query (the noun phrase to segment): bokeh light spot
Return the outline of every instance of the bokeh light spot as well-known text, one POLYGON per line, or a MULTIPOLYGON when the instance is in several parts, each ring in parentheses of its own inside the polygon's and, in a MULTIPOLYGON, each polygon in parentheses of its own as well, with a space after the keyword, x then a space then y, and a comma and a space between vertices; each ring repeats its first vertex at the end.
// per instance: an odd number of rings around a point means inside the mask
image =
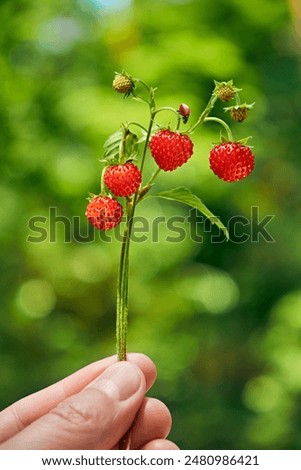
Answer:
POLYGON ((56 54, 63 53, 71 49, 76 42, 82 37, 83 33, 82 28, 79 22, 72 18, 62 17, 56 17, 42 24, 38 32, 38 43, 43 50, 56 54))
POLYGON ((50 283, 44 280, 40 279, 32 279, 27 281, 22 284, 17 295, 17 303, 20 308, 25 315, 30 317, 35 318, 43 317, 49 314, 54 307, 56 302, 56 297, 53 289, 50 283))
POLYGON ((66 194, 73 195, 84 193, 87 187, 93 184, 94 173, 93 170, 95 170, 93 163, 89 160, 88 161, 75 155, 62 155, 57 160, 54 169, 54 177, 56 185, 66 194))
POLYGON ((82 0, 82 3, 85 3, 92 6, 93 7, 98 10, 114 11, 123 9, 127 8, 131 6, 131 0, 82 0))
POLYGON ((225 313, 237 305, 239 298, 239 288, 230 275, 225 272, 207 268, 194 275, 185 277, 180 283, 180 293, 185 297, 203 306, 207 312, 214 314, 220 314, 225 313))
POLYGON ((274 309, 272 314, 272 318, 278 323, 285 324, 293 328, 301 329, 301 290, 297 290, 288 294, 280 299, 280 300, 276 305, 274 309))
POLYGON ((245 389, 244 394, 244 401, 247 407, 254 411, 261 412, 269 411, 274 409, 278 407, 281 403, 283 396, 283 391, 281 385, 273 377, 267 376, 261 376, 255 378, 248 382, 245 389))

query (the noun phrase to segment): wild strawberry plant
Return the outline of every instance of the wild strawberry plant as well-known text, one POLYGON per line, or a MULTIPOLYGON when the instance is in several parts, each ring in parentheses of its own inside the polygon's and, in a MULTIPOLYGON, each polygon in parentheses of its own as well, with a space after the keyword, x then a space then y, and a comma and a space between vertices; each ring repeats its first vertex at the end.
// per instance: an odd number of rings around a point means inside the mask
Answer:
POLYGON ((128 73, 123 72, 115 75, 113 87, 116 92, 147 104, 149 109, 149 123, 147 128, 135 121, 127 122, 106 140, 103 160, 104 166, 100 179, 100 194, 91 195, 86 211, 87 220, 97 229, 106 231, 112 229, 120 223, 125 214, 125 225, 122 239, 117 288, 116 325, 117 353, 119 360, 126 360, 126 352, 128 321, 129 295, 129 251, 136 207, 151 193, 152 196, 178 201, 197 209, 222 231, 227 239, 229 239, 228 231, 223 224, 190 189, 183 186, 158 193, 153 193, 156 179, 161 172, 175 171, 192 158, 194 147, 191 136, 197 127, 211 121, 221 125, 226 135, 220 137, 221 142, 214 145, 210 152, 209 161, 210 167, 217 176, 227 182, 239 181, 250 175, 254 168, 254 156, 251 149, 247 144, 247 139, 235 141, 229 126, 224 120, 210 115, 218 101, 226 102, 235 99, 235 105, 225 108, 235 122, 241 122, 247 118, 248 112, 254 104, 241 104, 239 94, 241 90, 235 87, 232 81, 224 82, 216 82, 212 93, 207 105, 194 124, 189 125, 190 109, 187 104, 181 103, 178 109, 168 106, 157 108, 155 98, 156 90, 141 79, 131 77, 128 73), (163 127, 158 123, 159 114, 166 111, 173 112, 176 116, 174 129, 163 127), (152 157, 158 167, 148 181, 144 181, 144 170, 146 159, 152 157), (181 126, 187 127, 180 131, 181 126))

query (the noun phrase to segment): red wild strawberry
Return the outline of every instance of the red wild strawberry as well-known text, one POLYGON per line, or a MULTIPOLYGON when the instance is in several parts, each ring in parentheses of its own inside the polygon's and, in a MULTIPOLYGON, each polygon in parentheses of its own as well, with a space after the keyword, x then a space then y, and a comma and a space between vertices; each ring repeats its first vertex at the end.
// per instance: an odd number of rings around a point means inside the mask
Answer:
POLYGON ((169 130, 161 130, 152 137, 150 143, 150 150, 153 157, 160 168, 165 171, 172 171, 184 164, 193 154, 193 144, 189 136, 178 132, 173 132, 169 130))
POLYGON ((109 190, 116 196, 122 197, 126 197, 131 195, 135 193, 138 189, 140 185, 141 181, 141 173, 138 167, 130 162, 129 163, 109 166, 106 170, 104 177, 104 181, 109 190))
POLYGON ((106 196, 95 196, 89 203, 86 210, 85 214, 89 222, 95 227, 100 230, 104 230, 105 231, 113 228, 119 224, 121 220, 123 213, 123 209, 120 203, 116 200, 110 197, 106 196))
POLYGON ((252 153, 250 148, 237 142, 227 142, 216 145, 211 151, 209 159, 210 167, 217 176, 227 182, 232 182, 240 180, 248 176, 253 171, 255 162, 254 161, 254 156, 252 153))

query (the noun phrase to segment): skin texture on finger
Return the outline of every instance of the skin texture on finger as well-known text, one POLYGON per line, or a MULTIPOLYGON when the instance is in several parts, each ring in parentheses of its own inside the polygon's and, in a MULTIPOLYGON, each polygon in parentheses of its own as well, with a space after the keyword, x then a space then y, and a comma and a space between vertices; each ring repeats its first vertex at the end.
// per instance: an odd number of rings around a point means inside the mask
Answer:
POLYGON ((179 450, 179 448, 176 444, 171 441, 164 439, 158 439, 151 441, 146 444, 142 446, 140 450, 179 450))
POLYGON ((3 444, 0 449, 57 449, 110 449, 115 445, 132 423, 143 401, 146 388, 144 375, 137 366, 128 362, 122 362, 110 366, 99 378, 79 393, 66 399, 50 412, 40 418, 3 444))
MULTIPOLYGON (((88 365, 64 379, 11 405, 0 413, 0 443, 5 441, 19 432, 27 426, 47 413, 61 402, 70 396, 80 392, 94 380, 110 366, 118 361, 115 355, 88 365)), ((146 381, 146 391, 152 386, 156 378, 156 368, 152 361, 145 355, 136 353, 131 353, 126 356, 128 361, 138 366, 144 374, 146 381)))
POLYGON ((145 398, 140 408, 131 431, 131 449, 139 449, 150 441, 157 439, 165 439, 168 435, 170 431, 172 422, 171 416, 169 411, 165 404, 154 398, 145 398))

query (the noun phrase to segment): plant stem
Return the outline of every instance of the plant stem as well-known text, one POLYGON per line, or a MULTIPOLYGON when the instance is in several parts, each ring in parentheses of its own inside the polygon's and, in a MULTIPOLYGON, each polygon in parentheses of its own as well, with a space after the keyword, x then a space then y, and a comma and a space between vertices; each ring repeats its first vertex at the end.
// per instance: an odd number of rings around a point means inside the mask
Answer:
POLYGON ((161 169, 159 167, 152 175, 150 179, 147 184, 147 186, 153 185, 152 184, 159 173, 160 173, 161 169))
POLYGON ((197 126, 204 123, 205 120, 213 108, 218 98, 214 93, 213 93, 206 107, 195 124, 188 129, 187 133, 193 133, 197 126))
POLYGON ((238 93, 235 94, 236 105, 239 106, 241 105, 241 101, 238 93))
MULTIPOLYGON (((117 292, 116 332, 116 339, 118 360, 122 361, 126 360, 126 353, 128 322, 128 301, 129 279, 129 257, 130 243, 134 217, 136 205, 138 201, 139 189, 134 195, 132 200, 127 205, 126 226, 123 235, 120 258, 117 292)), ((142 174, 149 141, 153 125, 154 124, 155 110, 152 99, 150 106, 150 120, 140 166, 140 170, 142 174)))
POLYGON ((134 80, 133 78, 134 82, 140 83, 142 85, 146 88, 149 93, 151 91, 151 87, 143 80, 139 78, 134 78, 134 80))
POLYGON ((117 305, 116 328, 117 350, 118 360, 126 360, 126 341, 127 333, 128 311, 128 307, 126 301, 127 297, 128 281, 128 243, 129 245, 128 236, 128 216, 127 218, 126 227, 124 231, 122 242, 119 270, 117 292, 117 305))
POLYGON ((219 118, 215 117, 207 117, 204 119, 204 123, 205 122, 211 121, 216 122, 223 126, 227 133, 227 134, 229 141, 233 141, 233 136, 230 128, 226 122, 219 118))
POLYGON ((132 121, 131 121, 127 123, 128 126, 133 125, 134 125, 140 128, 147 133, 147 129, 142 125, 136 122, 132 121))
POLYGON ((105 166, 102 171, 101 175, 101 179, 100 184, 101 190, 100 194, 104 196, 105 196, 106 192, 105 194, 105 189, 104 176, 107 169, 107 166, 105 166))
POLYGON ((156 115, 158 113, 164 111, 170 111, 174 113, 178 116, 179 116, 179 115, 178 111, 174 108, 173 107, 163 106, 165 107, 158 108, 155 112, 154 114, 156 115))

